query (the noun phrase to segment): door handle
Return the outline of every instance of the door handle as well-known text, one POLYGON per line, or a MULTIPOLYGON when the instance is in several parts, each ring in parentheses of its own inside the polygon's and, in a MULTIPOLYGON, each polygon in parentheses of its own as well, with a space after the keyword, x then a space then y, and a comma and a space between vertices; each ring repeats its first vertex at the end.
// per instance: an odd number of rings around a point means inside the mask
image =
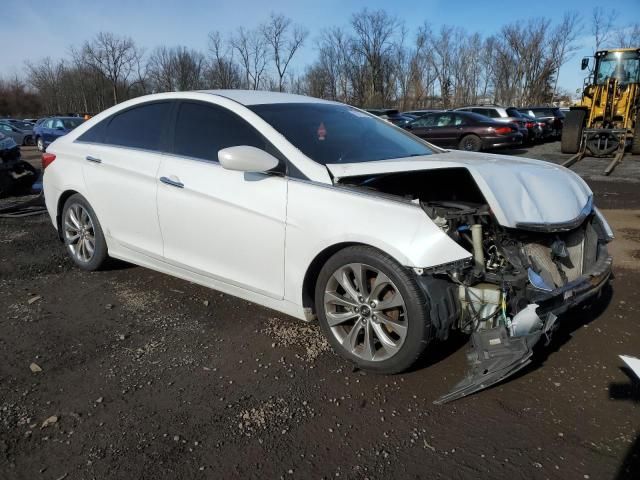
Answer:
POLYGON ((86 160, 95 163, 100 163, 103 161, 99 158, 95 157, 89 155, 85 157, 86 160))
POLYGON ((172 186, 179 188, 184 188, 184 184, 176 180, 173 180, 167 177, 162 176, 160 179, 161 182, 166 184, 172 186))

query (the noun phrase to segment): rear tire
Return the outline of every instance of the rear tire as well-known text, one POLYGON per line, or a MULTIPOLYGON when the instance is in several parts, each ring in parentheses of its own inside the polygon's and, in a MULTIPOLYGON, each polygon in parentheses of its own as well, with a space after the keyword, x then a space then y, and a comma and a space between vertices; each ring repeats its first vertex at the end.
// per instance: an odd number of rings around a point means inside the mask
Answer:
POLYGON ((73 261, 79 268, 89 271, 97 270, 103 266, 108 256, 107 245, 100 224, 94 211, 86 199, 81 194, 74 194, 67 199, 62 210, 61 227, 61 233, 67 252, 73 261))
POLYGON ((577 153, 580 147, 582 138, 582 133, 584 126, 584 121, 587 113, 583 110, 571 110, 566 114, 563 127, 561 139, 561 152, 564 153, 573 154, 577 153))
POLYGON ((321 269, 315 288, 315 303, 320 326, 335 352, 365 370, 385 374, 399 373, 411 367, 421 355, 431 340, 433 335, 426 299, 411 272, 402 266, 387 254, 368 246, 354 246, 345 248, 332 256, 321 269))
POLYGON ((634 134, 632 140, 631 149, 631 153, 636 155, 640 153, 640 105, 636 109, 636 117, 635 121, 634 134))
POLYGON ((460 150, 476 152, 480 151, 482 147, 482 140, 476 135, 470 134, 465 136, 460 140, 459 145, 460 150))

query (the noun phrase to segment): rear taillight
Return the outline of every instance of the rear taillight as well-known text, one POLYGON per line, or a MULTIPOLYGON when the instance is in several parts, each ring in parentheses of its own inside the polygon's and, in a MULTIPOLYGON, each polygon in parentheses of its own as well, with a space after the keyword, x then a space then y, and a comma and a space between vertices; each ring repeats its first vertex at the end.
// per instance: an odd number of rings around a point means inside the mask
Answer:
POLYGON ((56 155, 51 153, 43 153, 41 159, 42 166, 43 170, 47 168, 56 158, 56 155))
POLYGON ((527 122, 525 125, 527 129, 533 128, 534 126, 534 122, 527 122))
POLYGON ((500 128, 495 128, 495 133, 498 134, 510 134, 512 131, 511 127, 498 127, 500 128))

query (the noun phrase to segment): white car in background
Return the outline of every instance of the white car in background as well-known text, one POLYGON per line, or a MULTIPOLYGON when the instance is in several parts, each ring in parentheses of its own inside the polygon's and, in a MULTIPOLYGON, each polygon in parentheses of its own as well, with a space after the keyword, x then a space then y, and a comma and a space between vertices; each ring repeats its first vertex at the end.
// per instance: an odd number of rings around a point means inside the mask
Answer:
POLYGON ((343 104, 290 94, 238 90, 167 93, 141 97, 112 107, 51 144, 43 158, 45 199, 49 214, 74 263, 85 270, 96 270, 111 256, 222 291, 307 321, 317 318, 335 351, 364 369, 390 374, 408 369, 435 339, 445 339, 453 328, 472 335, 472 373, 441 401, 455 399, 501 380, 530 362, 532 346, 553 329, 556 316, 600 291, 610 276, 611 260, 605 244, 613 237, 609 227, 592 202, 592 194, 586 183, 568 169, 544 162, 480 153, 443 150, 365 112, 343 104))

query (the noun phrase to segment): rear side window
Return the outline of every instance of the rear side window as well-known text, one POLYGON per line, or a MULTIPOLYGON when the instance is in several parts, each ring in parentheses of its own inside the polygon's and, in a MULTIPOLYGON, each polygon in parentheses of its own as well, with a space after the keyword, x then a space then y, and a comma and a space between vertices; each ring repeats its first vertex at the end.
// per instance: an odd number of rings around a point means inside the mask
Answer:
POLYGON ((163 142, 171 104, 167 102, 159 102, 133 107, 112 117, 106 128, 104 143, 126 147, 153 150, 160 150, 163 142))
POLYGON ((77 141, 83 142, 94 143, 104 143, 105 136, 106 132, 106 128, 111 118, 107 118, 94 126, 78 137, 77 141))
POLYGON ((274 154, 264 138, 252 127, 248 123, 232 112, 221 107, 200 103, 184 102, 180 105, 176 120, 173 152, 178 155, 213 161, 218 161, 218 151, 226 147, 247 145, 262 149, 274 154))

